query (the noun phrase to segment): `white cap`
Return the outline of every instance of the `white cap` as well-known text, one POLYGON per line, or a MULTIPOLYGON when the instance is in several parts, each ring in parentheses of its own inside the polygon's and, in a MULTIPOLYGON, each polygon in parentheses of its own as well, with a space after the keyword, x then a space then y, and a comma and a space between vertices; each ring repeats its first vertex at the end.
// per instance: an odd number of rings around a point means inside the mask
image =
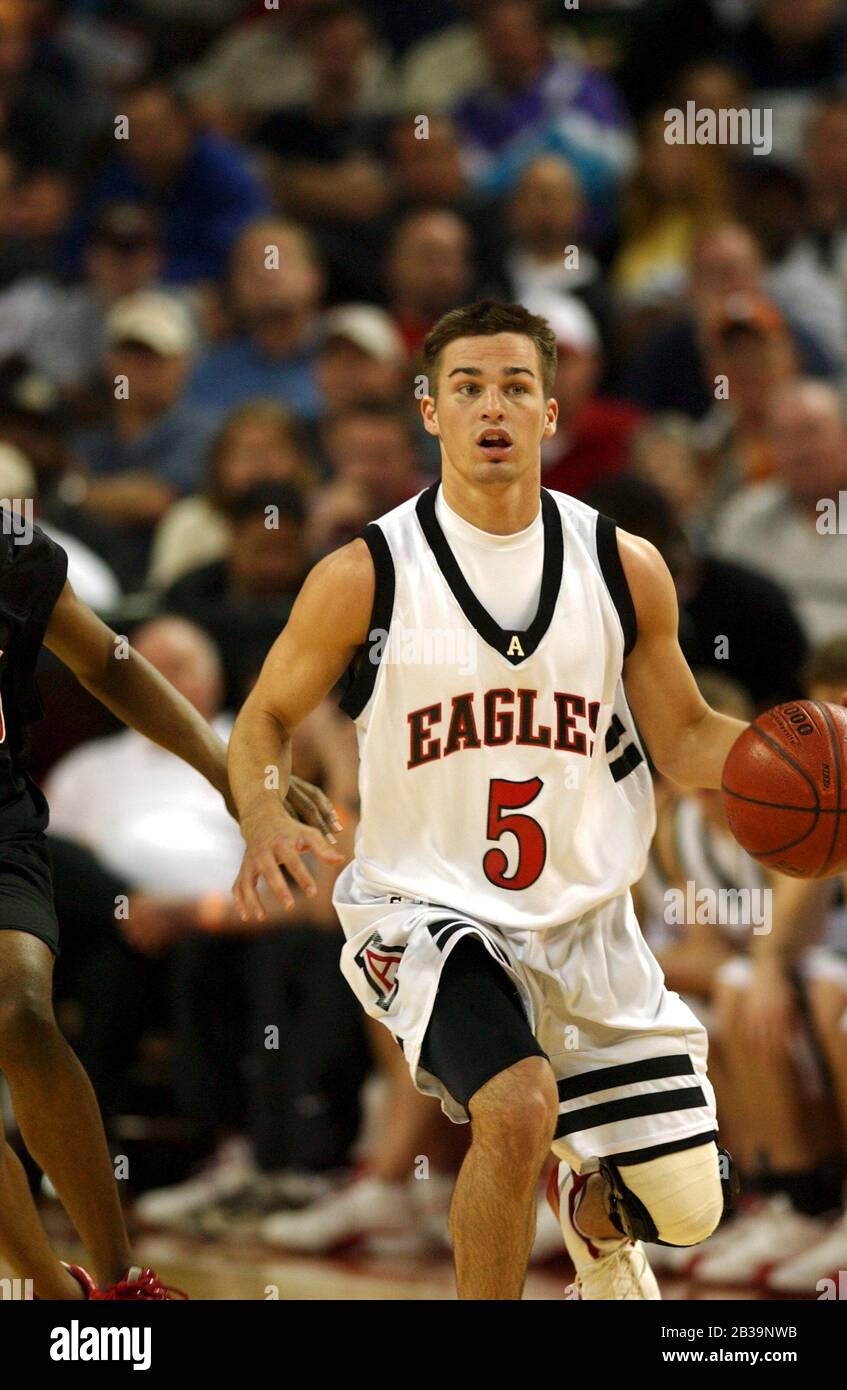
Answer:
POLYGON ((525 302, 525 307, 547 319, 555 335, 558 346, 583 351, 596 351, 600 346, 600 337, 593 316, 579 299, 569 294, 531 295, 525 302))
POLYGON ((0 498, 33 498, 36 488, 36 476, 32 464, 22 451, 10 444, 0 443, 0 498))
POLYGON ((324 314, 320 327, 321 342, 337 337, 347 339, 362 351, 381 362, 402 361, 406 355, 405 345, 390 315, 379 307, 365 303, 349 303, 330 310, 324 314))
POLYGON ((119 301, 109 313, 106 324, 107 339, 111 345, 128 341, 141 343, 163 357, 179 356, 192 352, 196 345, 196 334, 191 314, 181 299, 160 291, 142 291, 119 301))

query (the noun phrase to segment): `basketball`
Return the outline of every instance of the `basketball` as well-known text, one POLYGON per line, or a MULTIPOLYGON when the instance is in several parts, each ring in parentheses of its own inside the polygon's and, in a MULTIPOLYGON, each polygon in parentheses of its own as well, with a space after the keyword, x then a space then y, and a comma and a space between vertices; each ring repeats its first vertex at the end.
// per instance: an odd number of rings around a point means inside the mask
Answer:
POLYGON ((744 849, 760 862, 786 875, 803 878, 828 877, 847 870, 847 708, 811 700, 801 700, 776 706, 762 714, 738 737, 725 762, 721 791, 731 831, 744 849))

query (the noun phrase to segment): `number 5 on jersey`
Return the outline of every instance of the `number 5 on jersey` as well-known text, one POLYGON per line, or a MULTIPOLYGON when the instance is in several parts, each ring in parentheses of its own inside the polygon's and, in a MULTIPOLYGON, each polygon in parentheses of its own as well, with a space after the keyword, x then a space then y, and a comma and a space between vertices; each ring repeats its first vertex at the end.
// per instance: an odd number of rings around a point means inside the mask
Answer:
POLYGON ((515 782, 504 779, 492 779, 489 786, 487 836, 488 840, 500 840, 507 831, 515 836, 518 846, 518 860, 514 873, 507 877, 508 858, 502 848, 489 849, 483 857, 483 869, 488 880, 497 887, 513 891, 526 889, 535 883, 543 871, 547 854, 547 842, 541 825, 531 816, 514 812, 531 804, 538 796, 544 784, 538 777, 522 782, 515 782))

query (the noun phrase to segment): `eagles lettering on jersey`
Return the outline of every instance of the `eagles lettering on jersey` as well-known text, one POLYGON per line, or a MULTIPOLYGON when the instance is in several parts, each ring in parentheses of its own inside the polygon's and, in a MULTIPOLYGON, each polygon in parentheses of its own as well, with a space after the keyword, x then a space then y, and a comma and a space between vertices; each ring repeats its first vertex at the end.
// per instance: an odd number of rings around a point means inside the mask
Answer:
MULTIPOLYGON (((635 613, 618 552, 615 524, 578 500, 542 489, 538 557, 541 578, 536 612, 524 631, 504 630, 473 591, 462 569, 462 546, 453 551, 437 519, 436 484, 365 529, 377 579, 370 631, 389 635, 378 654, 365 648, 352 666, 341 707, 356 721, 360 755, 361 816, 353 865, 336 886, 340 901, 349 879, 356 893, 407 896, 469 913, 503 928, 534 930, 572 920, 627 889, 642 873, 655 822, 651 779, 623 687, 623 663, 636 638, 635 613), (414 661, 391 653, 392 625, 395 632, 433 637, 418 644, 414 661)), ((490 547, 490 563, 496 580, 497 544, 490 547)))
POLYGON ((442 703, 410 712, 407 717, 410 728, 410 753, 407 765, 410 769, 463 749, 501 746, 511 743, 528 747, 535 746, 584 755, 592 753, 600 701, 562 692, 553 692, 551 723, 541 724, 536 717, 537 690, 498 688, 486 691, 480 700, 473 692, 452 696, 449 719, 442 720, 442 703), (447 731, 443 740, 435 733, 445 722, 447 731), (477 719, 477 705, 482 711, 477 719))

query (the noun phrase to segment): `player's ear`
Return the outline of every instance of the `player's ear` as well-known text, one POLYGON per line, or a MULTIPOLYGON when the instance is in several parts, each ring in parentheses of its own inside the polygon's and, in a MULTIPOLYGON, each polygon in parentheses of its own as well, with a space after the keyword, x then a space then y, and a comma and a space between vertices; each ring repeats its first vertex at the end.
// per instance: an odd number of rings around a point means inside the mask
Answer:
POLYGON ((544 428, 542 438, 549 438, 556 434, 559 409, 558 404, 554 397, 550 397, 546 403, 544 428))
POLYGON ((425 430, 433 436, 439 436, 439 429, 437 419, 437 410, 435 398, 431 396, 426 396, 421 399, 421 412, 424 424, 425 430))

